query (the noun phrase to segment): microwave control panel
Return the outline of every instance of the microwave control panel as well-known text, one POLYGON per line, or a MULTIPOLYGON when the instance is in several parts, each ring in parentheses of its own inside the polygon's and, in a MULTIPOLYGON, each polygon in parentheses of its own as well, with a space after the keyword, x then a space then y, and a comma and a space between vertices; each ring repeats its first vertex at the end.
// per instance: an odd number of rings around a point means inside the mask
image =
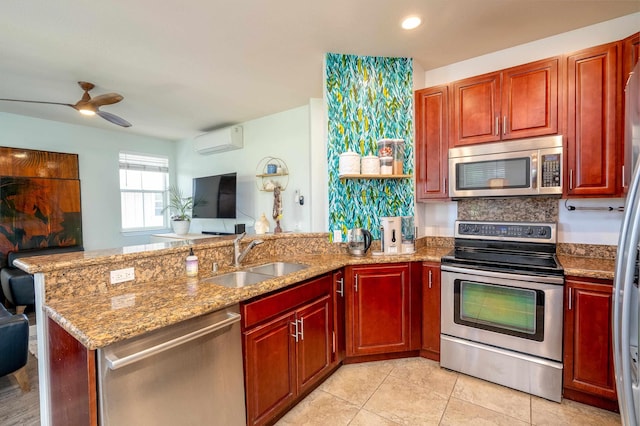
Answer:
POLYGON ((561 154, 547 154, 542 156, 542 176, 541 187, 561 187, 561 154))

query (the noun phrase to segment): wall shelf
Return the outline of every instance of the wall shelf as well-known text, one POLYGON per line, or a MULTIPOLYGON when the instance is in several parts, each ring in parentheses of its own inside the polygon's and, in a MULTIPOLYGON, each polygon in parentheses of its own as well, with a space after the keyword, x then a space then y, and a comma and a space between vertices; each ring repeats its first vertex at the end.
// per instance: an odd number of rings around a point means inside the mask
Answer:
POLYGON ((374 174, 347 174, 343 175, 339 175, 339 179, 404 179, 411 178, 414 176, 410 174, 390 174, 386 175, 378 174, 372 175, 374 174))
POLYGON ((284 191, 288 184, 288 169, 286 164, 282 159, 275 157, 264 157, 258 164, 256 171, 256 185, 259 191, 274 192, 274 185, 279 185, 282 191, 284 191), (274 173, 267 173, 268 165, 270 164, 274 164, 279 171, 274 173))

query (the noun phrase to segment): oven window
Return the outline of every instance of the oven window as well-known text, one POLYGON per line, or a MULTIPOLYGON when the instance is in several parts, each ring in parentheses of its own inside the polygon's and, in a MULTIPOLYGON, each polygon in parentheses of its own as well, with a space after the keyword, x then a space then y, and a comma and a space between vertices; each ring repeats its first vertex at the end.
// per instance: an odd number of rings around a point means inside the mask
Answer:
POLYGON ((530 188, 530 158, 526 157, 520 158, 462 163, 456 164, 456 190, 463 190, 490 189, 511 188, 530 188))
POLYGON ((457 279, 454 283, 454 323, 537 341, 543 341, 544 335, 544 291, 503 286, 457 279))

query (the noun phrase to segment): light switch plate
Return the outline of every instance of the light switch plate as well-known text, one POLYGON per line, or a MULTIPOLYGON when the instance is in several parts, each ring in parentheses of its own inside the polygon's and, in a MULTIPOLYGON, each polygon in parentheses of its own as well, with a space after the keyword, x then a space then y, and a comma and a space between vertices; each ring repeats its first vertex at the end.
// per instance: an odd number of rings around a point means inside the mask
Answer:
POLYGON ((133 267, 110 271, 110 283, 112 284, 123 283, 121 282, 131 281, 135 279, 135 272, 133 267))

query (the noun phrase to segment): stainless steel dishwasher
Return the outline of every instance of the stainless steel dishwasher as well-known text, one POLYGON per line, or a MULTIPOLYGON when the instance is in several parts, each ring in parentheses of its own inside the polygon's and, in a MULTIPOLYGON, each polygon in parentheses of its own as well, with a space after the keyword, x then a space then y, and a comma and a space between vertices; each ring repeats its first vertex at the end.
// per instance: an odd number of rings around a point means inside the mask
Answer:
POLYGON ((239 306, 233 306, 108 346, 98 351, 98 373, 99 421, 101 425, 242 425, 246 425, 239 306))

